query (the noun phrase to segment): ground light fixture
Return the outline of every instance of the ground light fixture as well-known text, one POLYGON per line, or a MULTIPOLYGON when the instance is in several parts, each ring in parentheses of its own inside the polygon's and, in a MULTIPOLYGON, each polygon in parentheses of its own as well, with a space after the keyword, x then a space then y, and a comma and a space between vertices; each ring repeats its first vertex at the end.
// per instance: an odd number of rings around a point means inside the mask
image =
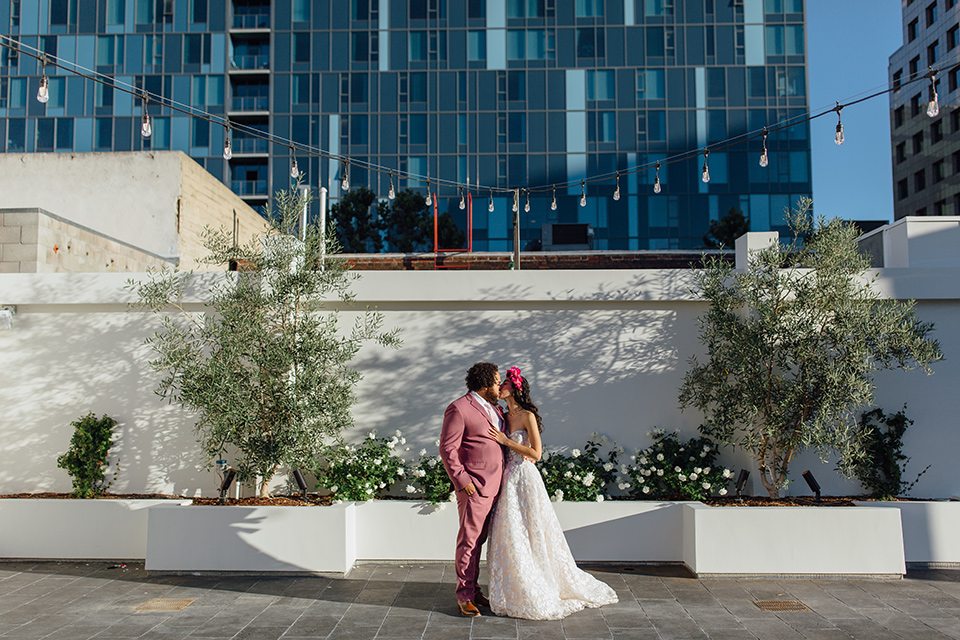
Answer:
POLYGON ((802 477, 806 482, 811 490, 815 493, 815 497, 818 502, 821 500, 821 488, 819 484, 816 480, 811 472, 808 470, 802 473, 802 477))
POLYGON ((750 471, 745 469, 741 469, 738 475, 735 485, 736 497, 738 501, 742 502, 742 492, 750 475, 750 471))
POLYGON ((294 478, 302 494, 302 498, 305 502, 308 501, 308 488, 306 483, 300 470, 296 468, 293 472, 294 478))
POLYGON ((219 500, 221 503, 226 501, 226 495, 236 476, 236 470, 231 468, 227 470, 224 479, 219 488, 219 500))

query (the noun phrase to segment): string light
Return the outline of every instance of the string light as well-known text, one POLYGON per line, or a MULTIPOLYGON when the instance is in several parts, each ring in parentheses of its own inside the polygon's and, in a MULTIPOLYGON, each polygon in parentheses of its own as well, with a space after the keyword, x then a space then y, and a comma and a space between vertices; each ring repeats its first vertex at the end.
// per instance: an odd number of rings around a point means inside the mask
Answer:
POLYGON ((292 162, 290 173, 290 177, 293 179, 297 179, 300 174, 294 148, 291 146, 291 152, 293 157, 292 162))
POLYGON ((620 176, 618 171, 616 177, 616 186, 615 190, 613 194, 613 201, 619 201, 621 196, 620 191, 620 176))
POLYGON ((701 177, 702 183, 710 183, 710 176, 708 164, 708 160, 709 150, 704 150, 704 162, 702 168, 701 177))
POLYGON ((553 185, 552 190, 552 199, 551 204, 550 206, 551 210, 556 211, 557 209, 556 190, 556 185, 553 185))
POLYGON ((429 207, 433 205, 433 201, 431 193, 431 182, 428 178, 427 183, 427 195, 425 201, 426 206, 429 207))
POLYGON ((838 116, 838 122, 836 126, 835 143, 838 147, 844 143, 844 136, 843 127, 841 119, 841 111, 843 107, 838 102, 835 110, 838 116))
POLYGON ((391 170, 389 177, 390 183, 388 193, 388 199, 392 201, 396 196, 393 179, 393 174, 391 170))
POLYGON ((142 98, 143 104, 143 112, 141 126, 141 134, 143 138, 150 138, 152 134, 152 122, 148 110, 148 99, 145 93, 142 98))
POLYGON ((586 205, 585 184, 584 180, 581 180, 581 197, 579 203, 580 207, 585 207, 586 205))
POLYGON ((230 160, 233 156, 230 133, 230 128, 229 123, 225 125, 224 143, 223 156, 225 160, 230 160))
POLYGON ((512 212, 515 214, 519 213, 519 189, 515 189, 513 192, 513 197, 512 212))
POLYGON ((768 153, 766 143, 768 132, 766 128, 764 128, 762 138, 763 149, 759 161, 759 165, 762 167, 767 167, 769 163, 768 153))
POLYGON ((939 115, 940 109, 939 107, 938 96, 936 88, 936 74, 931 70, 930 77, 931 85, 930 89, 932 96, 931 100, 929 102, 926 113, 928 117, 933 118, 939 115))
POLYGON ((42 67, 42 75, 38 89, 37 98, 38 102, 45 104, 49 101, 49 80, 46 74, 46 66, 47 62, 45 54, 41 59, 42 67))
POLYGON ((490 191, 488 208, 488 212, 494 212, 495 208, 494 209, 494 204, 492 190, 491 188, 490 191))
POLYGON ((459 187, 460 196, 459 207, 460 210, 464 210, 466 207, 465 199, 464 190, 462 186, 459 187))
POLYGON ((525 197, 525 201, 524 210, 526 213, 530 213, 531 207, 529 197, 529 190, 526 190, 525 197))
POLYGON ((349 164, 345 159, 342 163, 341 176, 342 174, 341 187, 341 191, 345 192, 350 189, 349 172, 349 164))
POLYGON ((659 160, 656 164, 655 179, 653 187, 654 193, 660 194, 662 189, 661 184, 659 176, 660 163, 659 160))

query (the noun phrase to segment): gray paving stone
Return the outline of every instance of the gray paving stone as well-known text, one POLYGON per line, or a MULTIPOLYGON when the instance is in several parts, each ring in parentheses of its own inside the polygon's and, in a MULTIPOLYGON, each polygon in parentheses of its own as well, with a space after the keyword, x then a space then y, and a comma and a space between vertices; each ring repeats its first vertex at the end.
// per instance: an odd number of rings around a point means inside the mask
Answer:
POLYGON ((518 621, 510 618, 500 618, 488 616, 472 619, 471 638, 478 639, 514 639, 518 638, 518 621))

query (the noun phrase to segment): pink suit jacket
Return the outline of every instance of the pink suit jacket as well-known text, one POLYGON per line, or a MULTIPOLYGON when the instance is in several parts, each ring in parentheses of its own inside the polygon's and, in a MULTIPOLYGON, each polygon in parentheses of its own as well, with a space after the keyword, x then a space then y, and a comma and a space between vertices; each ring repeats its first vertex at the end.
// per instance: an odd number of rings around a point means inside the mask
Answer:
POLYGON ((440 453, 448 474, 458 492, 472 481, 481 496, 490 497, 498 494, 502 477, 504 452, 501 446, 487 435, 489 427, 500 428, 499 424, 493 423, 480 403, 469 393, 450 404, 446 409, 440 439, 440 453))

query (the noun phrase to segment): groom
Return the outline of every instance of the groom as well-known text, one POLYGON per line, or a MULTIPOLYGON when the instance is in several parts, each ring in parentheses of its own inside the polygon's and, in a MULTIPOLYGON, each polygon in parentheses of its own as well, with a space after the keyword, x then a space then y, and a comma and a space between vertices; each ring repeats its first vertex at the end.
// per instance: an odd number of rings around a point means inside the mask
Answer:
POLYGON ((480 616, 477 605, 489 607, 489 601, 483 596, 477 582, 481 549, 487 537, 488 518, 499 492, 503 466, 503 451, 500 445, 487 435, 490 426, 503 430, 503 420, 497 407, 501 379, 496 365, 480 361, 470 368, 466 376, 467 394, 450 404, 445 411, 440 441, 440 454, 448 474, 455 488, 459 515, 459 530, 457 538, 455 565, 457 577, 457 597, 461 615, 468 617, 480 616))

